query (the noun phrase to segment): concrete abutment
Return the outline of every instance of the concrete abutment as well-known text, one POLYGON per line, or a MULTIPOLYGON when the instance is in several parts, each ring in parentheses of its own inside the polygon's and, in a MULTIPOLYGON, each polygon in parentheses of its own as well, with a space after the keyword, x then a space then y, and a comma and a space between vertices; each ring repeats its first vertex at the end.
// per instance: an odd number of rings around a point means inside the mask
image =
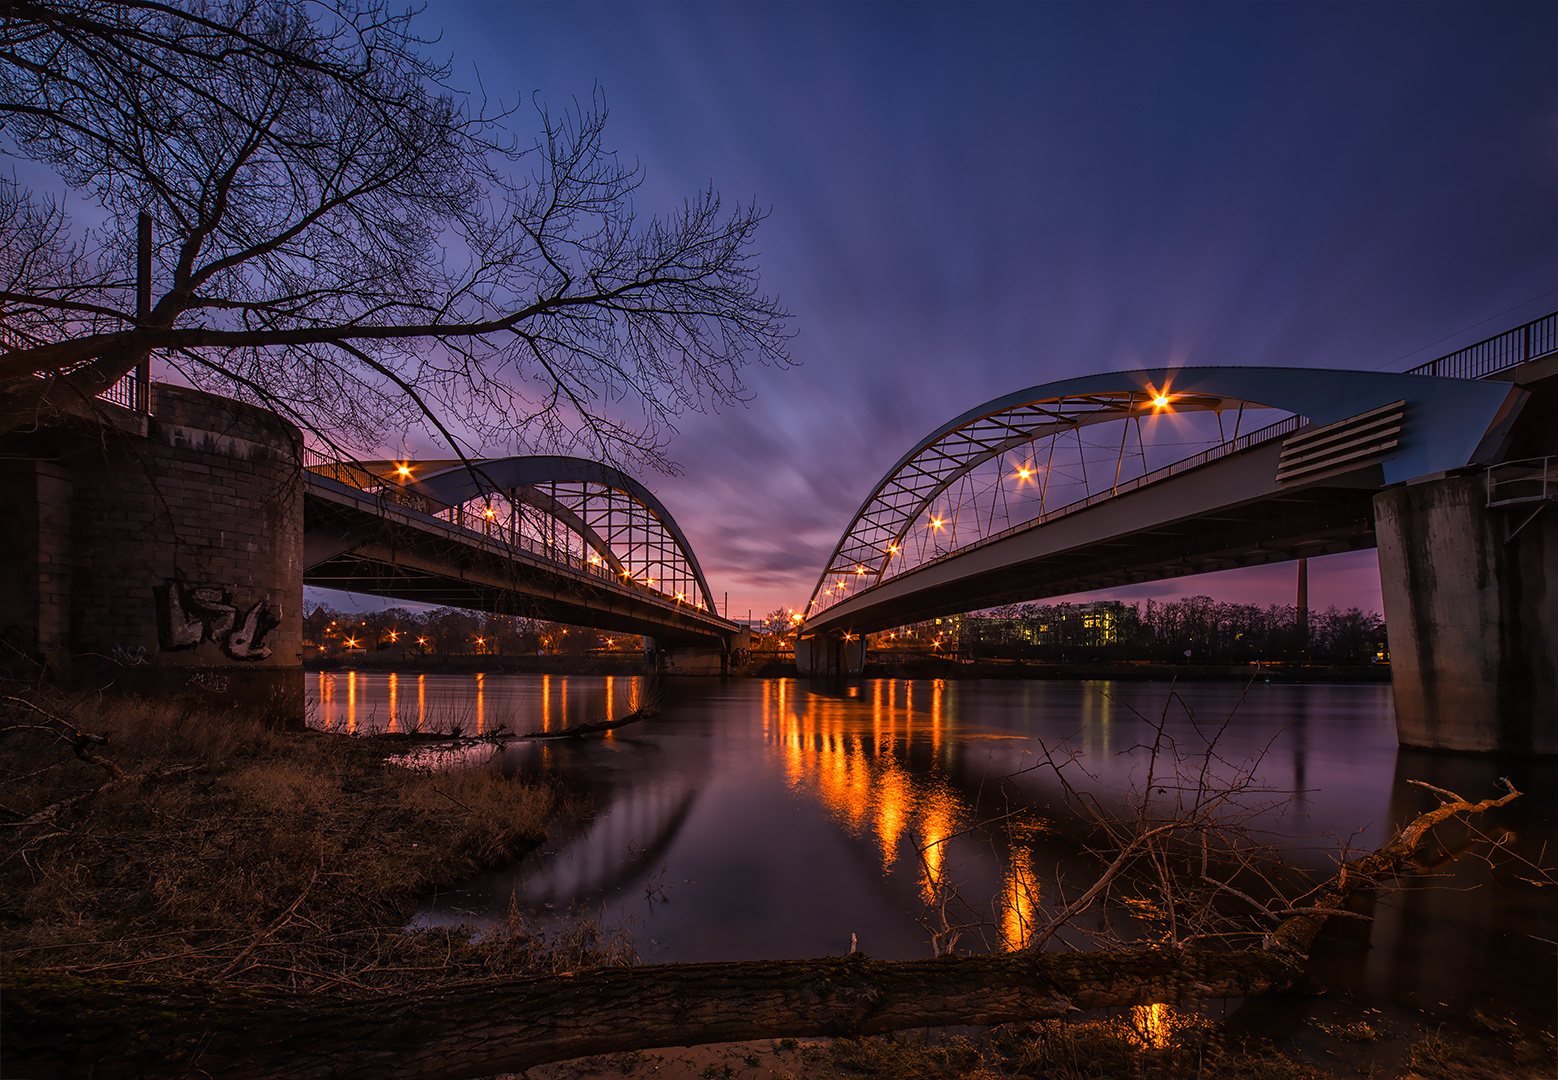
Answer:
POLYGON ((153 417, 100 404, 96 414, 6 439, 0 467, 0 575, 0 629, 11 648, 6 668, 18 674, 40 672, 59 685, 155 695, 191 694, 214 705, 258 702, 279 719, 297 723, 303 718, 301 434, 296 427, 266 410, 196 390, 157 384, 153 417))
POLYGON ((1485 476, 1480 473, 1413 483, 1379 492, 1374 499, 1380 572, 1389 640, 1399 743, 1408 746, 1456 750, 1558 754, 1558 511, 1489 507, 1485 476))

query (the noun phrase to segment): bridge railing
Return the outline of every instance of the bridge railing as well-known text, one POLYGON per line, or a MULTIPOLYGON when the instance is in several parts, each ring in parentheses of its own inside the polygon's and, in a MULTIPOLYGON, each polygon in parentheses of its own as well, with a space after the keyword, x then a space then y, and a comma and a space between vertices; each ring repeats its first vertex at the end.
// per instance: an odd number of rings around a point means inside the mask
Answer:
POLYGON ((1515 328, 1409 370, 1406 374, 1466 378, 1481 378, 1558 351, 1558 312, 1554 312, 1515 328))
POLYGON ((1489 467, 1486 473, 1487 507, 1493 507, 1548 503, 1558 498, 1558 456, 1548 456, 1502 462, 1489 467))
POLYGON ((959 556, 1139 489, 1202 466, 1219 459, 1294 432, 1306 422, 1304 418, 1294 415, 1245 435, 1232 439, 1170 464, 1035 517, 954 549, 948 550, 905 571, 910 572, 959 556))
POLYGON ((579 554, 560 544, 526 533, 496 517, 476 510, 468 504, 447 506, 388 481, 360 465, 336 460, 309 448, 304 449, 304 468, 308 471, 430 517, 456 532, 506 546, 622 588, 631 588, 701 610, 702 604, 676 598, 672 595, 635 579, 616 573, 599 557, 579 554))

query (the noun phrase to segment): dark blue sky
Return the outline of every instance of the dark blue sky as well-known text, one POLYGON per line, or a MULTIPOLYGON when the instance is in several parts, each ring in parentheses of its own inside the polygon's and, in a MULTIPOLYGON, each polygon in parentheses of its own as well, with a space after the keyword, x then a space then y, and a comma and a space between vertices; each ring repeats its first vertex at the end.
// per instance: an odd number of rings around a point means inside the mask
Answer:
MULTIPOLYGON (((729 591, 732 613, 803 603, 838 534, 883 471, 930 429, 979 402, 1038 382, 1095 371, 1172 363, 1404 368, 1558 307, 1558 4, 966 4, 433 4, 421 19, 465 75, 475 64, 488 94, 509 101, 533 93, 556 108, 599 87, 611 111, 608 143, 646 170, 640 210, 660 213, 710 182, 726 197, 772 208, 759 240, 764 284, 794 312, 793 370, 753 370, 751 407, 685 417, 671 451, 684 475, 646 477, 690 535, 716 592, 729 591)), ((1227 599, 1292 602, 1290 566, 1169 582, 1119 596, 1211 593, 1227 599)), ((1312 567, 1313 602, 1379 606, 1373 553, 1318 560, 1312 567)))

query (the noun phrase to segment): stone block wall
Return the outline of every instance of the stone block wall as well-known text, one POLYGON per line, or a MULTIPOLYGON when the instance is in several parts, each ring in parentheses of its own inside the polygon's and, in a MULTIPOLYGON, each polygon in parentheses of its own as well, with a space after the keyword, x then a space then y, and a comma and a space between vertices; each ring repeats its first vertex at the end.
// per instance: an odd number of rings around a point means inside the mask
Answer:
POLYGON ((161 384, 153 387, 153 415, 142 429, 105 424, 96 429, 52 432, 45 451, 29 463, 15 455, 0 470, 0 489, 16 520, 0 530, 0 546, 22 557, 21 570, 6 568, 0 588, 22 582, 22 599, 5 601, 0 615, 33 635, 32 653, 48 662, 53 676, 82 687, 110 687, 156 695, 192 693, 209 700, 269 704, 297 720, 302 710, 302 523, 301 433, 274 413, 200 391, 161 384))

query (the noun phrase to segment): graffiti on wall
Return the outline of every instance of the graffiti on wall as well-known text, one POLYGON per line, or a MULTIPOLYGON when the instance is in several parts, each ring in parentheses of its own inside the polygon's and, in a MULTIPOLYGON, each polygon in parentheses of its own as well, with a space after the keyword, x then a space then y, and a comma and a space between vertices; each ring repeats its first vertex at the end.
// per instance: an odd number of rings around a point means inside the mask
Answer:
POLYGON ((282 622, 280 606, 262 598, 245 610, 233 604, 233 587, 220 585, 193 585, 169 578, 165 584, 154 589, 157 603, 159 644, 166 651, 192 650, 204 642, 215 643, 231 659, 242 661, 260 661, 268 658, 272 651, 264 642, 265 637, 282 622))

